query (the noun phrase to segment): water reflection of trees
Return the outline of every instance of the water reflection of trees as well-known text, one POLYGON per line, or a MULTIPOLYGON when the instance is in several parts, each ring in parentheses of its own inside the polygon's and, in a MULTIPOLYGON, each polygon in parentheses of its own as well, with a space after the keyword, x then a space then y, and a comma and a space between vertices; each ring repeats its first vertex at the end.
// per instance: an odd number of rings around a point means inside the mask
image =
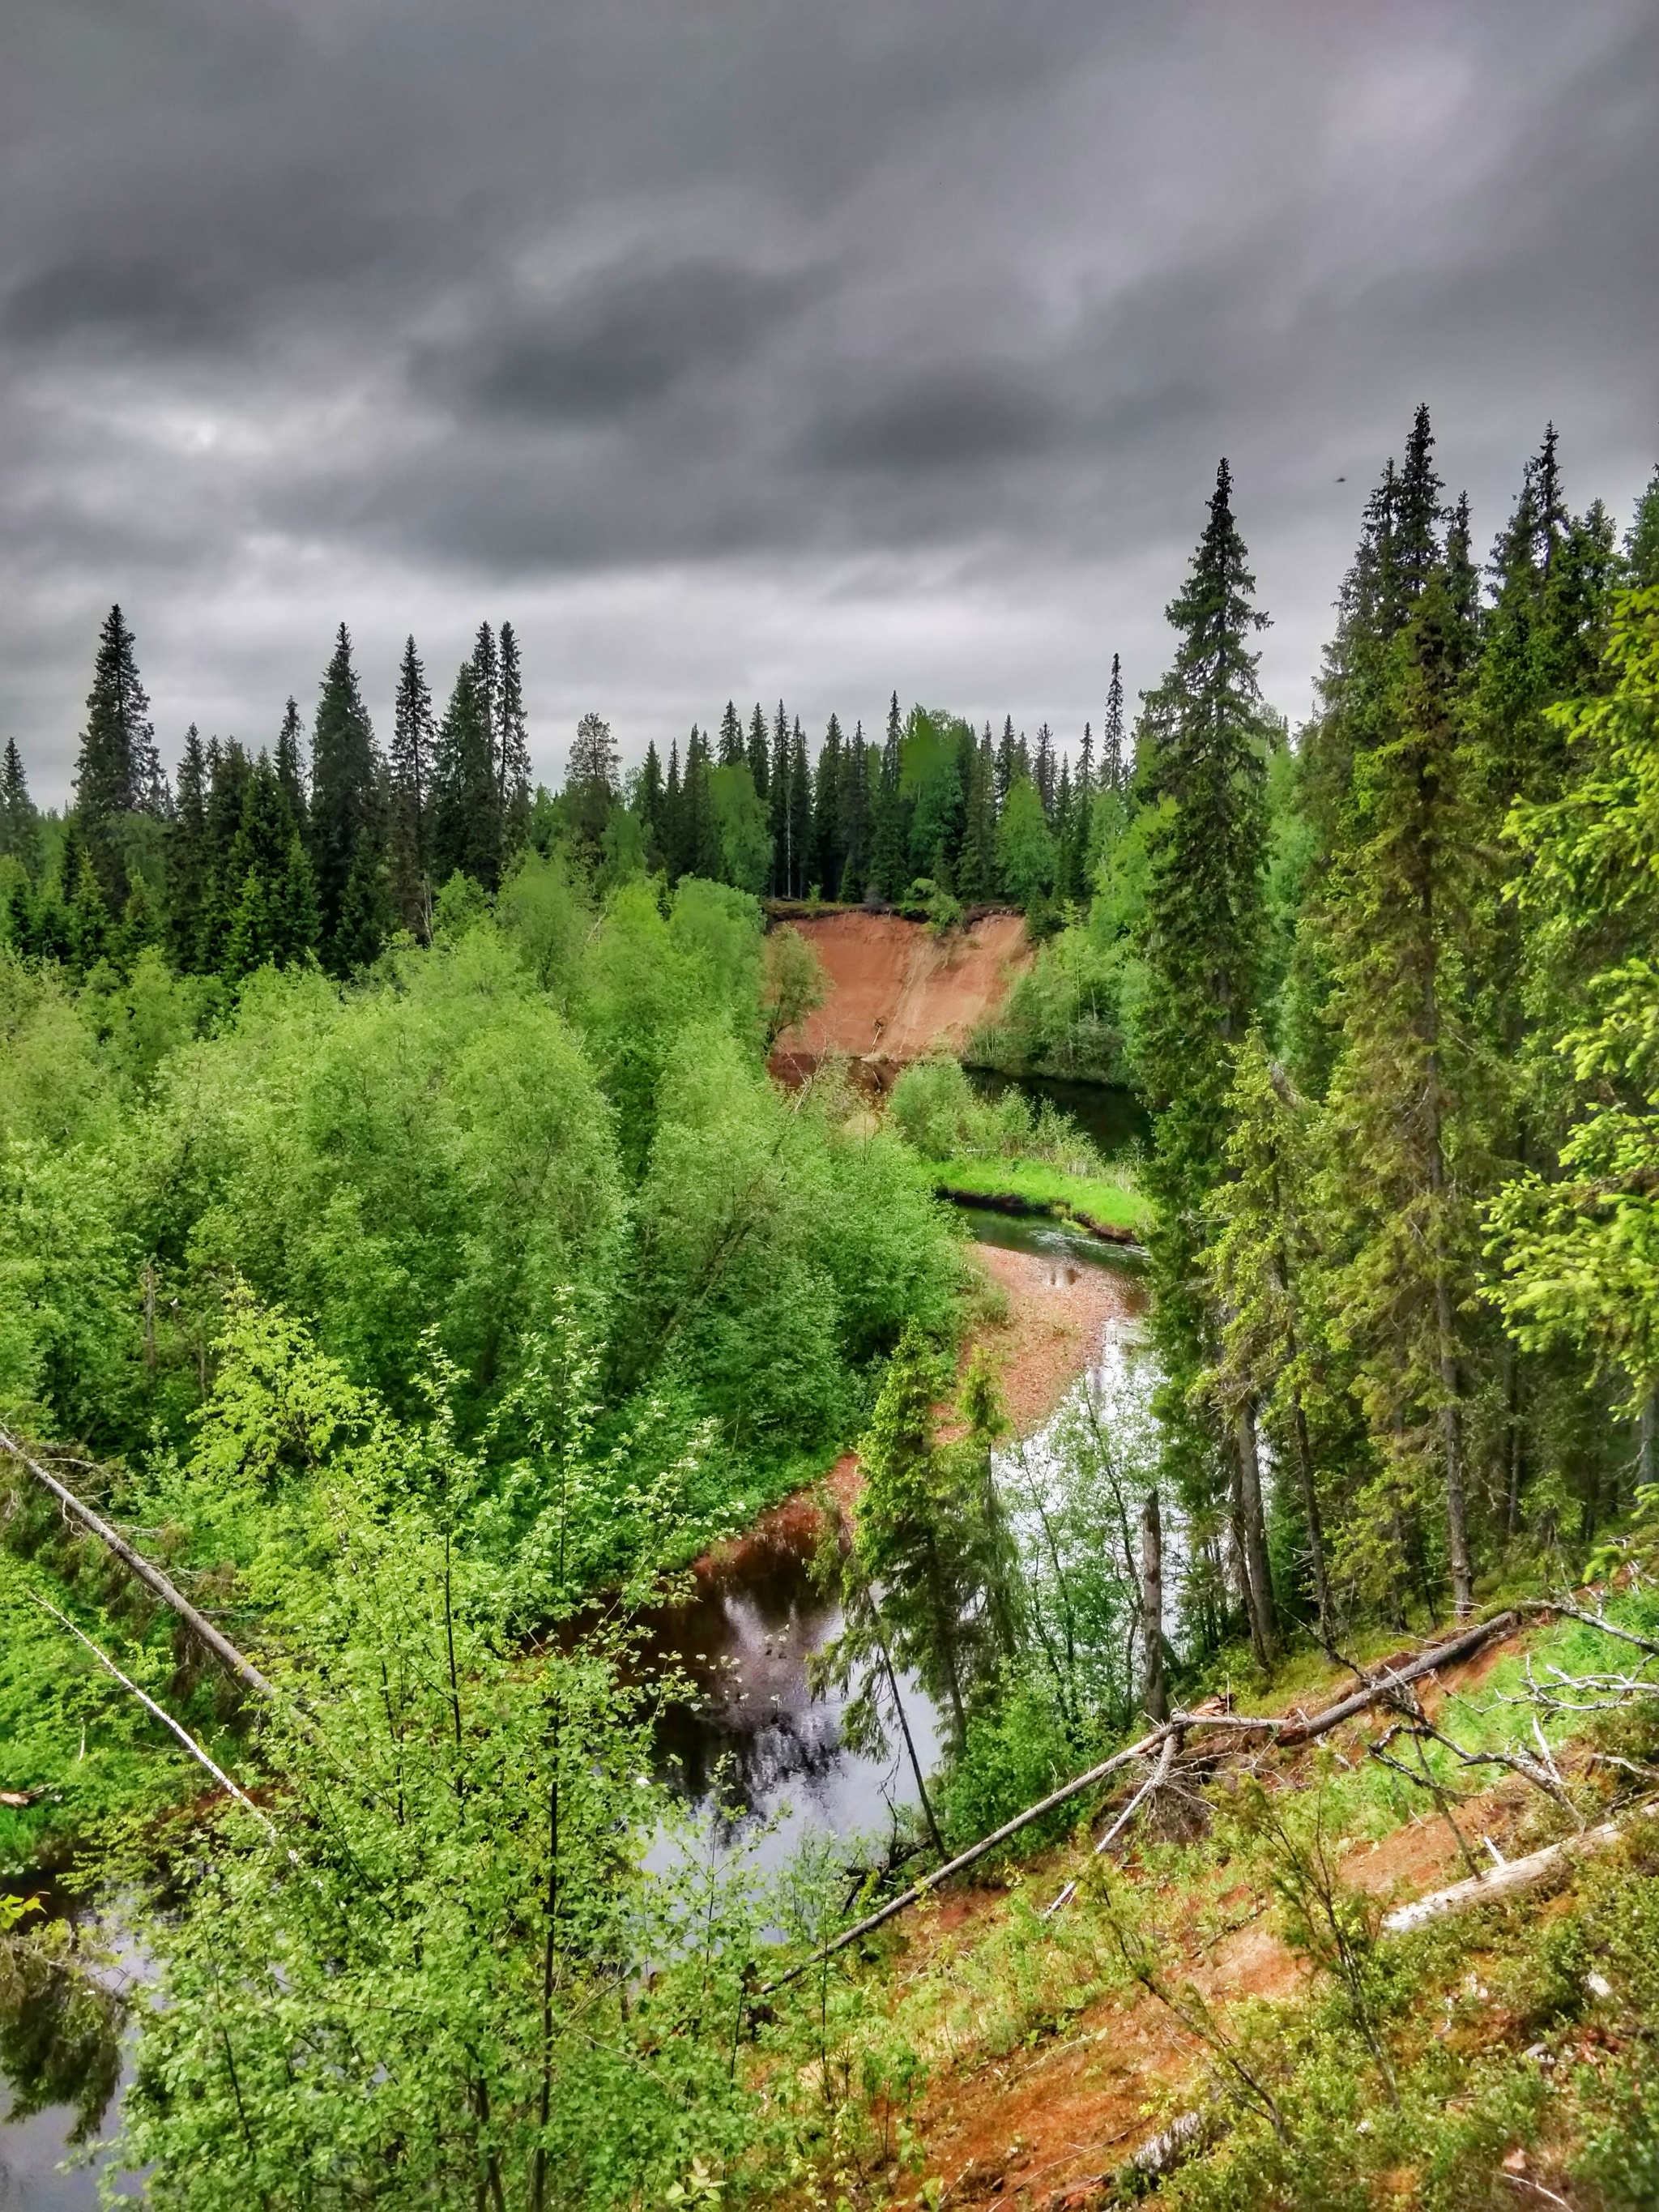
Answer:
POLYGON ((91 1929, 66 1916, 46 1917, 37 1899, 0 1899, 0 2070, 9 2093, 9 2120, 22 2120, 54 2106, 70 2107, 75 2114, 70 2140, 78 2145, 95 2133, 116 2094, 129 2002, 112 1954, 91 1929))

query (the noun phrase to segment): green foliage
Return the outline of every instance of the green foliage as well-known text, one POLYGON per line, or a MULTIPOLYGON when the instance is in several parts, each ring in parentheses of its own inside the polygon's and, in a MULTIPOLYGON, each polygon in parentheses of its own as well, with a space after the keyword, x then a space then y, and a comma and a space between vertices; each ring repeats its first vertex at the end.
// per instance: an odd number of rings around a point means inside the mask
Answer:
POLYGON ((249 1437, 301 1438, 303 1466, 290 1470, 317 1540, 284 1590, 283 1648, 270 1657, 280 1691, 257 1748, 267 1812, 205 1814, 174 1871, 152 1939, 157 1979, 141 2010, 137 2077, 123 2107, 120 2160, 149 2169, 148 2200, 166 2206, 382 2203, 624 2202, 663 2192, 698 2156, 727 2160, 742 2149, 750 2121, 721 2053, 737 2029, 755 1929, 739 1899, 683 1856, 679 1874, 646 1875, 642 1861, 671 1810, 650 1784, 643 1694, 623 1687, 615 1635, 525 1650, 509 1632, 497 1579, 458 1543, 459 1519, 479 1478, 442 1425, 404 1430, 319 1366, 291 1333, 256 1341, 252 1321, 240 1325, 240 1379, 210 1410, 192 1480, 246 1464, 249 1437))

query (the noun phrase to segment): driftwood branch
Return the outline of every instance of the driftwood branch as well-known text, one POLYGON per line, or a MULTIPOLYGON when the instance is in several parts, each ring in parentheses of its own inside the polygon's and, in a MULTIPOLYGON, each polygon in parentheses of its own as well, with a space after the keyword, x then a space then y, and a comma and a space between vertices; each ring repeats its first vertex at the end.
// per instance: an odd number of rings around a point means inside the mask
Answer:
MULTIPOLYGON (((1563 1869, 1611 1848, 1626 1832, 1626 1823, 1608 1821, 1518 1859, 1513 1860, 1395 1909, 1386 1914, 1381 1924, 1383 1934, 1402 1935, 1481 1905, 1500 1900, 1536 1886, 1563 1869)), ((1659 1803, 1651 1802, 1640 1808, 1641 1814, 1650 1816, 1659 1808, 1659 1803)))
POLYGON ((118 1668, 113 1660, 66 1614, 42 1596, 32 1592, 34 1603, 60 1623, 88 1650, 105 1669, 175 1736, 194 1759, 270 1833, 276 1833, 271 1822, 232 1778, 221 1769, 198 1741, 171 1715, 118 1668))
POLYGON ((187 1600, 161 1569, 135 1549, 124 1537, 36 1459, 10 1431, 0 1426, 0 1450, 17 1460, 57 1500, 63 1510, 101 1541, 153 1595, 171 1608, 237 1680, 260 1697, 274 1700, 278 1693, 267 1678, 211 1621, 187 1600))
MULTIPOLYGON (((1146 1799, 1167 1784, 1177 1747, 1177 1733, 1172 1729, 1164 1741, 1159 1759, 1152 1774, 1144 1781, 1115 1820, 1094 1846, 1094 1856, 1102 1856, 1127 1829, 1146 1799)), ((1046 1921, 1059 1912, 1075 1893, 1079 1882, 1077 1877, 1070 1879, 1041 1917, 1046 1921)))

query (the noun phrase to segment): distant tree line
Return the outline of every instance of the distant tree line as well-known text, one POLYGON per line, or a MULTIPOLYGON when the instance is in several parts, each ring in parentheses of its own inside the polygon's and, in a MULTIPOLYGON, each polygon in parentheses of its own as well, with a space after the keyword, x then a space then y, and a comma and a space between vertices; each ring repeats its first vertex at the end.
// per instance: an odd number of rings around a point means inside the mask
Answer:
POLYGON ((412 636, 400 664, 390 749, 380 745, 363 703, 349 634, 343 623, 323 677, 308 747, 297 701, 289 698, 274 745, 258 750, 190 728, 172 781, 162 770, 132 630, 116 605, 101 628, 76 772, 74 806, 60 819, 37 811, 15 739, 0 757, 0 933, 17 951, 87 975, 101 960, 123 971, 147 945, 160 946, 175 969, 237 981, 265 963, 282 967, 313 957, 339 976, 370 963, 397 930, 428 940, 441 889, 459 878, 492 896, 527 851, 563 845, 604 885, 639 873, 717 881, 760 896, 887 902, 951 918, 974 902, 1009 902, 1044 927, 1090 892, 1097 800, 1127 787, 1122 684, 1115 658, 1100 748, 1086 724, 1075 769, 1044 724, 1033 744, 1006 719, 1000 738, 949 714, 892 703, 880 744, 830 719, 814 758, 798 717, 755 706, 746 725, 729 702, 716 739, 696 726, 664 769, 655 744, 626 778, 609 724, 594 714, 580 721, 559 793, 532 787, 519 646, 512 624, 482 625, 440 718, 412 636))

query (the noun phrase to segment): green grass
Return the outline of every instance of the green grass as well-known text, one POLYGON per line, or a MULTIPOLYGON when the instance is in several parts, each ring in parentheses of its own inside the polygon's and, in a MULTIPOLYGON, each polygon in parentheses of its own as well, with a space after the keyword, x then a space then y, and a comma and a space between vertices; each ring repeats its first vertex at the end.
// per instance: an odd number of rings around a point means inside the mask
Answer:
POLYGON ((1104 1224, 1144 1233, 1152 1220, 1150 1206, 1131 1182, 1107 1176, 1077 1176, 1042 1161, 961 1156, 931 1166, 936 1182, 956 1188, 988 1194, 1012 1194, 1061 1212, 1080 1212, 1104 1224))

